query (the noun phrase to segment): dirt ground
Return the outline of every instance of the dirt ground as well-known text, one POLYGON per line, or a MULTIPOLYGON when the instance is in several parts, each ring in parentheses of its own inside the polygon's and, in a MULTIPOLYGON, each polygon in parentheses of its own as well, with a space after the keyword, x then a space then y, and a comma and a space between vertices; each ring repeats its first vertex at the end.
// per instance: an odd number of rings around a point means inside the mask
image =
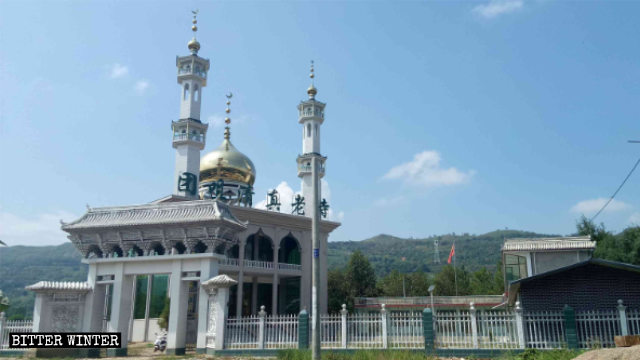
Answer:
POLYGON ((607 349, 593 350, 585 353, 575 358, 574 360, 640 360, 640 344, 632 347, 607 349))

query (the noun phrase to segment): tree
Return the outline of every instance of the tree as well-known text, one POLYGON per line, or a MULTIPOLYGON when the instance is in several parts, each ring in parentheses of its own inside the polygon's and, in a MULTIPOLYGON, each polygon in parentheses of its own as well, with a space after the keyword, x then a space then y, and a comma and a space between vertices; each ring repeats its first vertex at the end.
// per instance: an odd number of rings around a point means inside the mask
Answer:
POLYGON ((429 277, 426 273, 421 271, 418 271, 408 275, 409 283, 407 293, 408 296, 428 296, 429 294, 428 289, 431 284, 429 277))
POLYGON ((576 225, 577 231, 577 235, 584 236, 590 236, 592 240, 596 241, 597 243, 608 238, 612 236, 605 228, 604 224, 596 225, 593 221, 588 219, 583 215, 582 216, 576 225))
POLYGON ((405 291, 406 289, 406 274, 401 274, 398 270, 394 270, 389 274, 379 280, 378 285, 378 289, 379 293, 383 296, 403 296, 403 278, 405 278, 405 291))
POLYGON ((329 313, 336 313, 340 311, 342 304, 347 304, 353 308, 353 301, 350 296, 349 291, 348 283, 347 283, 345 271, 340 269, 328 270, 328 309, 329 313))
POLYGON ((434 295, 445 296, 452 296, 456 295, 456 283, 455 279, 457 278, 457 295, 470 295, 469 276, 464 267, 456 268, 454 272, 454 266, 449 265, 445 265, 439 273, 435 277, 434 282, 435 288, 434 295))
POLYGON ((472 273, 470 283, 471 293, 475 295, 485 295, 492 294, 494 291, 493 287, 494 283, 492 274, 488 271, 486 267, 482 267, 481 269, 472 273))
POLYGON ((0 312, 4 312, 5 310, 9 308, 9 301, 8 297, 4 296, 2 291, 0 289, 0 312))
POLYGON ((167 331, 168 327, 169 318, 170 312, 170 298, 166 296, 164 306, 158 320, 158 326, 162 329, 166 331, 167 331))
POLYGON ((376 276, 374 271, 367 258, 359 251, 355 251, 351 256, 346 271, 346 277, 350 292, 353 297, 371 297, 376 296, 376 276))

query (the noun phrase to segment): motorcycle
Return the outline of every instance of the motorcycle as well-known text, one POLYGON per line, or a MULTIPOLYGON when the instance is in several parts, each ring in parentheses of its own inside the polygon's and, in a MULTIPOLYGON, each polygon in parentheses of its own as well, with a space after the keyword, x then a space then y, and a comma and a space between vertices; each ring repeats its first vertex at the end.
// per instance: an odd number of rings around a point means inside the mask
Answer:
POLYGON ((156 333, 155 335, 157 336, 155 341, 154 344, 154 352, 158 351, 162 352, 165 351, 167 344, 167 336, 164 332, 159 335, 156 333))

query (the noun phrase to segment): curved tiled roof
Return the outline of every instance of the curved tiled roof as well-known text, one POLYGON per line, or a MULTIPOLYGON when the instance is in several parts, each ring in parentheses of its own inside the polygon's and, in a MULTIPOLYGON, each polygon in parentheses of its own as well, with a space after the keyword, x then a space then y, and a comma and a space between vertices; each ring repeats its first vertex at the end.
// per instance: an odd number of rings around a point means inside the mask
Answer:
POLYGON ((60 282, 54 281, 41 281, 39 282, 25 287, 25 289, 33 291, 58 290, 75 291, 82 292, 91 291, 92 289, 90 285, 86 282, 68 282, 64 281, 60 282))
POLYGON ((567 250, 580 249, 591 250, 595 249, 596 242, 591 240, 589 236, 581 236, 579 237, 569 237, 547 238, 530 238, 508 239, 505 242, 502 249, 504 251, 528 251, 551 250, 567 250))
POLYGON ((150 225, 196 223, 216 220, 229 222, 242 227, 246 226, 233 215, 226 204, 215 201, 200 200, 171 203, 163 203, 118 207, 90 208, 86 214, 76 221, 61 225, 64 231, 86 228, 115 227, 150 225))

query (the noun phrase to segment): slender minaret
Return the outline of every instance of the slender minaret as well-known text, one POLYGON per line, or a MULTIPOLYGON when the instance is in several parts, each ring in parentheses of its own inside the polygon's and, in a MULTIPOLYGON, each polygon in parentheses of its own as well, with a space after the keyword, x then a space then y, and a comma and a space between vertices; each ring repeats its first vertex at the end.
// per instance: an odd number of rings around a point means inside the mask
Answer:
POLYGON ((324 120, 324 112, 325 104, 316 100, 317 90, 314 85, 314 68, 312 60, 311 64, 310 77, 312 82, 307 91, 309 99, 301 102, 298 106, 299 116, 299 123, 303 125, 303 129, 302 154, 298 156, 297 160, 298 170, 298 175, 302 180, 302 194, 305 203, 304 210, 305 216, 312 216, 311 209, 320 205, 314 203, 314 199, 312 185, 312 176, 311 159, 317 156, 319 164, 319 177, 322 178, 325 172, 325 165, 326 157, 323 157, 320 152, 320 128, 324 120))
POLYGON ((208 125, 201 122, 200 117, 202 88, 206 86, 207 74, 210 64, 208 59, 201 58, 197 54, 201 44, 196 40, 197 24, 197 11, 193 11, 193 37, 187 45, 192 55, 176 57, 176 65, 178 70, 177 81, 181 88, 180 95, 180 117, 178 121, 172 121, 173 138, 172 145, 176 150, 174 194, 194 199, 198 198, 198 190, 200 159, 200 152, 205 146, 206 133, 208 125))

